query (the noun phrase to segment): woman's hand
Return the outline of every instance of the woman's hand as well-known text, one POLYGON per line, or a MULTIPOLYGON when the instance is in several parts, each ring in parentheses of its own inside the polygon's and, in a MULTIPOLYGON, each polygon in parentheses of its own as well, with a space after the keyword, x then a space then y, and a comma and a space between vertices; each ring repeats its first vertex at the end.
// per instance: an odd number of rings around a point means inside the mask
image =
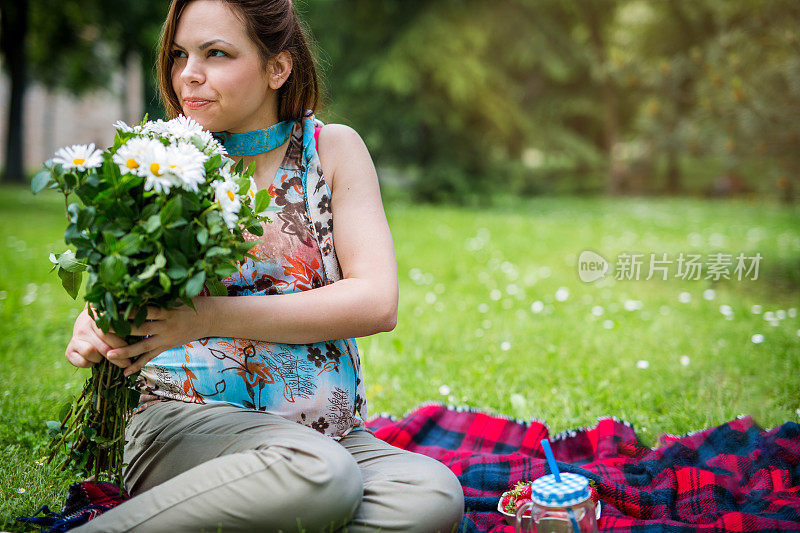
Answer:
POLYGON ((202 337, 207 330, 205 322, 204 304, 208 300, 204 297, 194 297, 192 301, 198 312, 185 305, 169 309, 163 309, 152 306, 147 307, 146 322, 137 328, 132 323, 131 335, 150 336, 131 345, 115 346, 113 350, 106 353, 108 360, 124 368, 127 376, 139 371, 148 362, 163 352, 174 347, 178 347, 202 337), (134 363, 129 360, 135 356, 140 356, 134 363))
MULTIPOLYGON (((73 335, 69 342, 65 352, 65 357, 72 365, 82 368, 88 368, 101 361, 111 349, 126 346, 126 342, 113 332, 103 333, 89 313, 88 304, 76 319, 73 330, 73 335)), ((113 362, 122 367, 129 365, 129 361, 113 362)))

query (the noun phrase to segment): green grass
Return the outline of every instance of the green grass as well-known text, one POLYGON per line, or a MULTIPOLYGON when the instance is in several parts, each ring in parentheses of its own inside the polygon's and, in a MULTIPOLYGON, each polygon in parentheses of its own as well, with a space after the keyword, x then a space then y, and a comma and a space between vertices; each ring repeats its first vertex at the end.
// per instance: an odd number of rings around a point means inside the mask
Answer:
MULTIPOLYGON (((386 208, 397 254, 400 282, 399 320, 396 330, 359 340, 370 415, 384 412, 399 416, 425 401, 442 401, 525 419, 544 419, 553 433, 595 423, 597 416, 614 415, 632 423, 645 444, 653 445, 659 432, 682 434, 750 414, 766 429, 798 418, 800 379, 800 317, 789 310, 800 306, 800 210, 766 201, 705 201, 693 199, 608 199, 543 198, 502 202, 500 206, 483 208, 421 206, 387 200, 386 208), (619 252, 660 253, 762 253, 759 280, 687 281, 680 280, 622 281, 587 284, 578 280, 576 258, 586 248, 600 253, 613 263, 619 252), (787 312, 774 326, 764 319, 764 312, 787 312), (625 310, 626 301, 641 301, 641 309, 625 310), (561 286, 569 291, 564 302, 554 296, 561 286), (719 310, 725 304, 734 311, 730 321, 719 310), (540 300, 543 310, 535 314, 530 304, 540 300), (702 297, 707 288, 716 291, 711 301, 702 297), (682 291, 690 294, 689 303, 678 302, 682 291), (761 344, 751 342, 754 333, 765 336, 761 344), (750 312, 753 305, 762 305, 762 315, 750 312), (636 368, 639 360, 649 361, 648 369, 636 368), (679 362, 684 354, 691 359, 686 367, 679 362), (599 305, 602 316, 591 313, 599 305)), ((25 188, 0 188, 0 477, 0 529, 20 530, 10 517, 34 512, 43 503, 60 510, 71 477, 35 463, 45 455, 45 420, 53 419, 58 406, 78 391, 87 374, 68 365, 63 354, 82 302, 70 300, 50 266, 47 254, 63 250, 64 200, 51 191, 35 197, 25 188)))

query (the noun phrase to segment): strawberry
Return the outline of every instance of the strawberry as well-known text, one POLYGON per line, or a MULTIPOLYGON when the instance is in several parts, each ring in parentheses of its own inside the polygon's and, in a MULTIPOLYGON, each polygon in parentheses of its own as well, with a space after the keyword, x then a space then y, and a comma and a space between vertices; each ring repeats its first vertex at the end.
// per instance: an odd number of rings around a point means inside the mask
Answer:
POLYGON ((506 513, 513 514, 516 507, 515 504, 515 498, 514 494, 510 493, 503 497, 501 501, 501 507, 506 513))
MULTIPOLYGON (((531 499, 527 498, 521 498, 516 501, 516 504, 515 513, 523 504, 531 502, 531 499)), ((525 517, 530 517, 531 515, 531 510, 529 509, 523 513, 524 518, 525 517)))
POLYGON ((596 505, 599 500, 599 495, 596 484, 593 480, 589 480, 590 497, 592 502, 596 505))
MULTIPOLYGON (((531 500, 531 482, 519 481, 508 491, 504 493, 501 499, 501 508, 506 512, 510 514, 515 514, 516 510, 520 504, 531 500)), ((529 511, 524 516, 530 516, 529 511)))

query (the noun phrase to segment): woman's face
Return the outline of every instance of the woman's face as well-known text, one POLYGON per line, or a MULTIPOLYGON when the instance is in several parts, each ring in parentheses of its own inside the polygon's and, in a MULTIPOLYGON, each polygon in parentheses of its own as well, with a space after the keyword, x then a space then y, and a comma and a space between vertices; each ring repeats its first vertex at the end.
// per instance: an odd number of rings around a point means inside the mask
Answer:
POLYGON ((185 115, 192 118, 209 131, 243 132, 265 127, 268 120, 276 120, 275 90, 270 88, 267 70, 262 66, 258 49, 247 34, 243 24, 229 6, 221 0, 195 0, 188 4, 179 18, 171 50, 174 61, 171 74, 172 85, 185 115))

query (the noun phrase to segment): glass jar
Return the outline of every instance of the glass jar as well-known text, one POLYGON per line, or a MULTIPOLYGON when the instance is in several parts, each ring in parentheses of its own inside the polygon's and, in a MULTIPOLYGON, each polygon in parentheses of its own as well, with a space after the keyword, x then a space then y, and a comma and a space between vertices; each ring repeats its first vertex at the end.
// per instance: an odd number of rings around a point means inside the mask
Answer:
POLYGON ((540 477, 531 484, 531 501, 520 505, 516 512, 516 533, 597 533, 596 507, 591 498, 588 479, 578 474, 570 473, 560 473, 560 483, 553 474, 540 477), (525 516, 526 511, 530 511, 530 518, 525 516))

